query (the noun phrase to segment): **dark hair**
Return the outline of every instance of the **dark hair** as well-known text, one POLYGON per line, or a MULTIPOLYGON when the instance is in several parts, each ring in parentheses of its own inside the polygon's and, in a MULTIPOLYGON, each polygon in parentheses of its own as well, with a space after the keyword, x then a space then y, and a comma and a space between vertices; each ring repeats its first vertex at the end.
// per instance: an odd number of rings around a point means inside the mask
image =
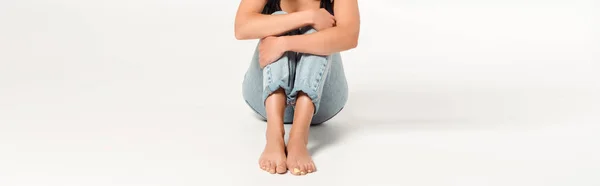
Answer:
MULTIPOLYGON (((280 0, 268 0, 268 1, 263 9, 262 14, 271 14, 277 11, 281 11, 280 4, 280 0)), ((321 8, 325 8, 327 11, 333 15, 334 14, 333 9, 333 0, 321 0, 321 8)))

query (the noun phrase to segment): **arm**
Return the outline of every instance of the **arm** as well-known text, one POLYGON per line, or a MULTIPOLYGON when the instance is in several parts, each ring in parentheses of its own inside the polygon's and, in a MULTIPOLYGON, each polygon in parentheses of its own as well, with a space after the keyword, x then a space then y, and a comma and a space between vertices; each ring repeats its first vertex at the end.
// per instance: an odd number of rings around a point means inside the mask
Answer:
POLYGON ((291 51, 321 55, 326 55, 351 49, 357 47, 360 27, 360 19, 357 0, 336 0, 334 6, 335 18, 337 22, 335 27, 323 30, 312 34, 289 36, 281 37, 283 41, 286 50, 291 51))
POLYGON ((295 12, 295 13, 280 15, 268 15, 260 14, 268 0, 242 0, 238 9, 235 20, 235 37, 239 40, 264 38, 268 36, 274 36, 279 35, 291 30, 310 25, 311 25, 312 20, 310 11, 295 12))

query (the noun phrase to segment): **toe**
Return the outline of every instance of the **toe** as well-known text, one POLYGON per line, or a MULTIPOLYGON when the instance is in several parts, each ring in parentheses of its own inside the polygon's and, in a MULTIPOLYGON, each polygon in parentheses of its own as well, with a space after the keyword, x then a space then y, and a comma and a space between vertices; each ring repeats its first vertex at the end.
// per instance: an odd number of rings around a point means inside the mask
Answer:
POLYGON ((270 161, 265 161, 265 171, 270 172, 270 170, 269 170, 271 166, 271 165, 270 161))
POLYGON ((307 166, 303 164, 303 165, 300 166, 300 174, 303 175, 307 174, 307 166))
POLYGON ((262 170, 266 170, 266 162, 263 160, 262 159, 259 163, 259 165, 262 170))
POLYGON ((269 168, 269 172, 272 174, 275 174, 276 172, 276 166, 277 166, 275 162, 271 162, 268 164, 270 164, 269 168))
POLYGON ((316 171, 316 167, 313 162, 311 162, 308 167, 308 173, 311 173, 316 171))
POLYGON ((278 162, 276 169, 276 172, 280 174, 282 174, 286 172, 287 170, 285 162, 278 162))
POLYGON ((301 169, 299 167, 295 166, 291 169, 289 170, 293 173, 292 174, 296 175, 300 175, 301 173, 301 169))

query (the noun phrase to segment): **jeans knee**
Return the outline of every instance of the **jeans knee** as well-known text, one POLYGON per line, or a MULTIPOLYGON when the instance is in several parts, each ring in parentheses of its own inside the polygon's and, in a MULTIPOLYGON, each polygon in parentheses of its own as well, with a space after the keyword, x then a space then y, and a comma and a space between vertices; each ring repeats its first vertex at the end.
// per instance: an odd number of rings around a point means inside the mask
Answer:
POLYGON ((272 15, 280 15, 289 14, 287 12, 283 11, 277 11, 271 14, 272 15))
POLYGON ((303 29, 301 32, 303 34, 309 34, 316 33, 317 31, 317 30, 311 27, 306 27, 304 31, 303 29))

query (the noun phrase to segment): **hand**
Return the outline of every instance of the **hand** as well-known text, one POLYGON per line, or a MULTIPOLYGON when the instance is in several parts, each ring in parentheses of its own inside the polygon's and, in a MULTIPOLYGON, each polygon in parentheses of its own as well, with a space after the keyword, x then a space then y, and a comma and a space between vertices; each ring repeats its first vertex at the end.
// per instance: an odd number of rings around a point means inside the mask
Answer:
POLYGON ((320 8, 322 9, 314 10, 312 13, 312 27, 318 31, 320 31, 335 26, 335 17, 329 13, 326 9, 320 8))
POLYGON ((279 37, 270 36, 263 39, 261 39, 258 50, 259 50, 259 63, 261 68, 263 68, 269 64, 273 63, 277 60, 287 51, 285 47, 284 39, 281 37, 279 37))

